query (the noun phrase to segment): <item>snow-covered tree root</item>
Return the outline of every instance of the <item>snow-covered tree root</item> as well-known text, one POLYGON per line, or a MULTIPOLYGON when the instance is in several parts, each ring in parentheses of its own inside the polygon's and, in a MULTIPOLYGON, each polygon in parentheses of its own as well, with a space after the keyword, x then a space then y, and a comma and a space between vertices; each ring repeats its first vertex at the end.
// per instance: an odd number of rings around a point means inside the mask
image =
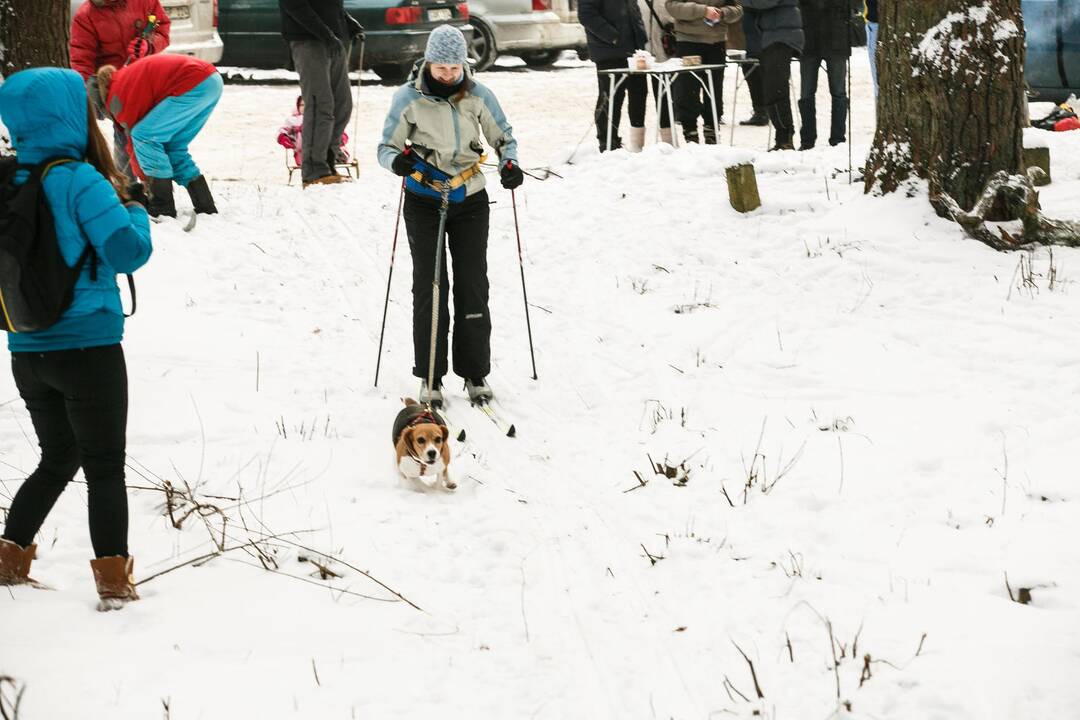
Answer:
MULTIPOLYGON (((1080 222, 1052 220, 1043 215, 1039 206, 1038 195, 1030 177, 1026 175, 1011 175, 1002 170, 993 174, 970 212, 964 211, 954 198, 942 190, 931 192, 930 201, 938 213, 957 222, 968 236, 1000 251, 1027 249, 1037 245, 1055 245, 1080 248, 1080 222), (998 233, 986 225, 987 218, 998 205, 999 198, 1008 217, 1019 218, 1022 223, 1022 233, 1015 235, 1002 228, 998 228, 998 233)), ((1033 168, 1029 173, 1042 171, 1033 168)))

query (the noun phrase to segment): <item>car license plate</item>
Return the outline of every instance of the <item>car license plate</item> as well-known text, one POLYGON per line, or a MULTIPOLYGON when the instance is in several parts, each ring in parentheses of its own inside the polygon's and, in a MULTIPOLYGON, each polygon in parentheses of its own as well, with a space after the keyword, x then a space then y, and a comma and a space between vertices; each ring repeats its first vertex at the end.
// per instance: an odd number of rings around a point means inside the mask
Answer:
POLYGON ((169 19, 173 21, 178 20, 185 20, 190 19, 190 6, 165 6, 164 9, 169 19))
POLYGON ((452 11, 449 9, 443 8, 445 9, 435 9, 428 11, 428 18, 430 22, 441 22, 450 20, 452 17, 452 11))

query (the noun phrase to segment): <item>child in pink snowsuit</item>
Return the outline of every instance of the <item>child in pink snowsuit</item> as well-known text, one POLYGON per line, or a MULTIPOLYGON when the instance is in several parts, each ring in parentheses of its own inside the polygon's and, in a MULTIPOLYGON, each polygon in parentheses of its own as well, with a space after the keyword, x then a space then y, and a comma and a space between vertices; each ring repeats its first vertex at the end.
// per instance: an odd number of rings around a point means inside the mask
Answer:
MULTIPOLYGON (((290 115, 280 129, 277 139, 278 144, 293 151, 294 161, 299 166, 302 161, 302 133, 304 105, 302 97, 298 95, 294 114, 290 115)), ((346 148, 349 137, 343 131, 339 147, 336 152, 336 162, 340 164, 348 163, 350 156, 346 148)))

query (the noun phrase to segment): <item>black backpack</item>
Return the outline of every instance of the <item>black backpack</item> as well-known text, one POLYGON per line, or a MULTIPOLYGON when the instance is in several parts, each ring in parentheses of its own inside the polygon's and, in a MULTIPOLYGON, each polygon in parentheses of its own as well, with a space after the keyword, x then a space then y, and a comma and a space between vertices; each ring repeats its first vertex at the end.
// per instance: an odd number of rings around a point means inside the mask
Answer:
POLYGON ((37 165, 20 165, 15 158, 0 158, 0 328, 9 332, 31 332, 45 329, 56 323, 72 302, 75 284, 85 263, 90 259, 92 275, 96 275, 96 255, 89 241, 73 268, 66 264, 59 247, 53 217, 42 184, 45 174, 55 165, 74 161, 68 158, 51 159, 37 165), (18 186, 13 183, 18 170, 27 170, 30 174, 26 182, 18 186))

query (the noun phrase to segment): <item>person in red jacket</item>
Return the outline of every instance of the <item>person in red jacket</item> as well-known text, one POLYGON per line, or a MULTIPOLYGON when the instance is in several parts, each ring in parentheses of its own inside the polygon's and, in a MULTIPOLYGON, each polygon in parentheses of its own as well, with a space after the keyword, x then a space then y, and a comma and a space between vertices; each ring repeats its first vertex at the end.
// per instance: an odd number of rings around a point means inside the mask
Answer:
MULTIPOLYGON (((106 65, 121 66, 131 61, 155 53, 160 53, 169 45, 170 21, 159 0, 85 0, 72 19, 69 48, 71 67, 88 82, 88 93, 101 113, 102 109, 93 79, 98 69, 106 65), (152 15, 156 20, 151 32, 145 31, 152 15)), ((114 125, 113 157, 118 168, 130 179, 134 179, 124 147, 127 141, 118 125, 114 125)))
POLYGON ((126 146, 134 173, 146 181, 150 192, 149 214, 154 215, 176 216, 172 182, 186 187, 196 212, 211 214, 217 211, 206 180, 191 157, 187 147, 204 125, 222 95, 223 82, 214 65, 193 57, 173 54, 151 55, 124 67, 104 66, 97 71, 97 84, 109 115, 125 132, 128 138, 126 146))

